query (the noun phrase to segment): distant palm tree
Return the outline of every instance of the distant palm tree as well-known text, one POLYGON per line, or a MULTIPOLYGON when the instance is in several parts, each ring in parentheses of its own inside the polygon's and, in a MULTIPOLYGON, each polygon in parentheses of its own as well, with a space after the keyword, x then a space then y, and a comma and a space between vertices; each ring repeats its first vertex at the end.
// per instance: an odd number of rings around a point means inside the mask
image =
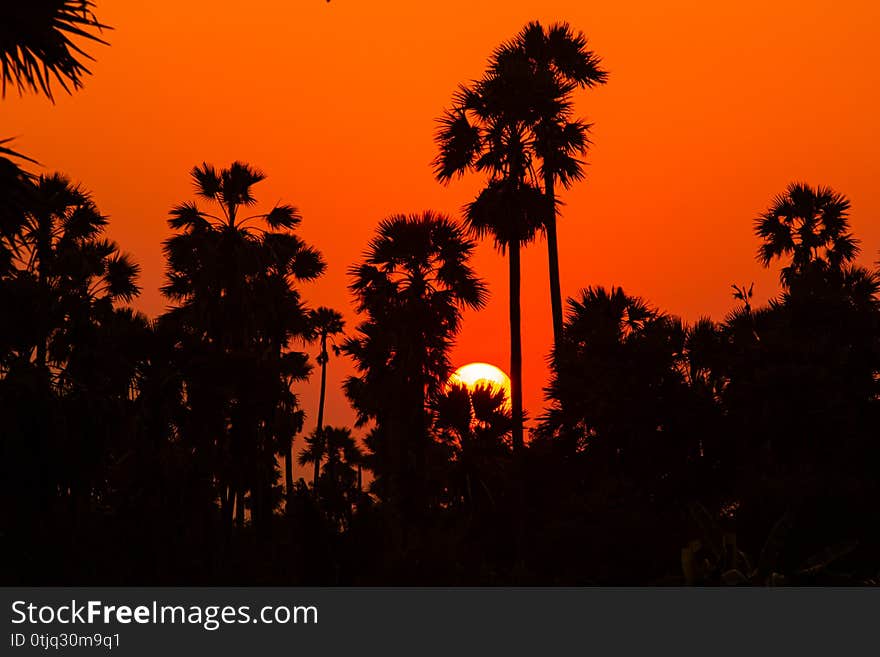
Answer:
POLYGON ((804 183, 791 183, 784 193, 776 197, 772 206, 755 221, 755 232, 764 242, 758 249, 758 259, 766 267, 776 258, 789 255, 792 261, 780 271, 783 284, 790 285, 795 278, 806 273, 811 269, 826 272, 839 272, 854 260, 859 251, 858 241, 850 232, 848 215, 851 204, 846 197, 827 187, 814 188, 804 183))
POLYGON ((316 430, 306 438, 307 448, 301 451, 298 461, 300 465, 304 466, 325 460, 326 464, 319 480, 315 485, 315 495, 319 497, 327 514, 342 528, 350 521, 352 504, 359 492, 359 473, 363 459, 363 455, 349 429, 327 426, 320 431, 316 430))
POLYGON ((493 75, 510 78, 510 83, 520 90, 518 107, 531 132, 530 145, 540 163, 539 174, 552 210, 544 226, 547 236, 551 306, 555 344, 562 338, 563 314, 559 270, 555 184, 557 180, 567 189, 573 182, 581 180, 584 174, 582 157, 590 144, 588 133, 590 125, 573 117, 571 94, 577 88, 592 87, 606 82, 608 73, 600 67, 600 60, 587 46, 587 38, 580 32, 575 33, 568 23, 555 23, 546 28, 536 21, 528 24, 510 41, 501 45, 493 55, 490 66, 493 75))
POLYGON ((491 74, 467 87, 463 87, 455 94, 452 106, 440 120, 440 128, 436 137, 440 151, 434 161, 434 172, 439 181, 446 183, 469 170, 488 174, 488 184, 465 210, 466 220, 471 231, 479 237, 491 235, 500 251, 509 253, 509 291, 511 407, 513 420, 512 440, 515 450, 521 450, 524 444, 524 421, 522 399, 522 352, 520 296, 521 274, 521 247, 531 242, 550 217, 551 211, 548 201, 535 181, 533 173, 533 151, 529 145, 530 136, 529 123, 523 119, 519 105, 523 88, 511 82, 511 77, 491 74))
POLYGON ((395 215, 382 221, 360 264, 350 269, 357 310, 367 317, 357 328, 357 334, 344 342, 340 350, 353 358, 359 375, 346 380, 346 393, 357 409, 359 425, 375 420, 377 426, 370 439, 374 454, 372 460, 377 486, 385 496, 417 508, 421 498, 419 490, 425 476, 428 435, 427 403, 438 394, 450 374, 449 350, 459 330, 463 309, 484 307, 487 289, 470 267, 469 261, 475 245, 456 222, 430 211, 418 215, 395 215))
MULTIPOLYGON (((340 313, 327 307, 320 307, 311 311, 309 315, 309 320, 311 335, 319 340, 320 350, 317 361, 321 368, 321 381, 316 432, 319 438, 323 431, 324 423, 324 410, 326 391, 326 385, 327 365, 329 361, 329 354, 327 348, 328 339, 341 333, 344 329, 344 321, 340 313)), ((320 455, 314 461, 313 487, 317 496, 317 486, 320 473, 320 466, 321 460, 320 455)), ((290 479, 292 484, 292 472, 290 479)))
POLYGON ((90 72, 82 61, 93 59, 75 42, 79 39, 106 44, 96 33, 109 28, 100 22, 93 13, 94 3, 88 0, 28 0, 6 2, 0 13, 0 73, 4 95, 8 83, 14 83, 20 93, 27 89, 37 92, 42 91, 49 99, 53 99, 52 86, 53 78, 65 91, 82 86, 82 78, 90 72))
POLYGON ((446 481, 446 494, 450 503, 467 505, 473 509, 480 506, 479 501, 487 500, 491 506, 495 501, 505 473, 504 467, 511 453, 510 436, 512 424, 505 389, 491 386, 480 386, 470 389, 462 385, 452 385, 439 396, 434 405, 435 417, 434 425, 438 440, 448 451, 448 457, 441 465, 446 481))

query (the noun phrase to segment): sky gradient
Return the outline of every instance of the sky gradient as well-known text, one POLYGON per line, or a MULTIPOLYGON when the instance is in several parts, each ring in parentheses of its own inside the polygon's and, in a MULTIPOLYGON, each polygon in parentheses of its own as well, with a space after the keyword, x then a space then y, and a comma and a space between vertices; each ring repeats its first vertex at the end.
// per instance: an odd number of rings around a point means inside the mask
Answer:
MULTIPOLYGON (((864 249, 860 263, 876 261, 880 247, 880 126, 880 52, 875 41, 880 9, 874 2, 754 1, 731 3, 678 2, 586 3, 579 1, 416 2, 349 0, 253 0, 248 3, 215 0, 98 2, 98 17, 115 28, 106 34, 110 47, 88 46, 96 61, 84 89, 69 97, 58 91, 56 105, 37 95, 20 98, 10 89, 0 108, 0 136, 17 136, 15 148, 84 184, 111 220, 109 234, 142 265, 140 309, 152 317, 164 311, 162 241, 169 236, 166 217, 173 204, 193 198, 188 171, 203 160, 222 168, 237 158, 263 169, 269 178, 254 189, 267 211, 278 200, 296 205, 305 217, 299 233, 326 255, 327 275, 302 289, 308 304, 334 306, 354 327, 346 269, 358 260, 378 221, 391 214, 438 210, 456 217, 480 187, 474 176, 442 186, 432 178, 435 123, 458 84, 481 75, 492 49, 531 20, 565 20, 586 34, 610 75, 607 86, 577 94, 578 114, 594 124, 587 180, 559 194, 565 204, 559 224, 562 289, 565 297, 588 285, 617 285, 690 322, 705 314, 719 320, 734 306, 729 285, 754 283, 758 302, 778 293, 776 268, 766 272, 756 263, 752 221, 791 180, 831 186, 852 199, 852 226, 864 249)), ((551 333, 545 242, 529 246, 523 257, 524 405, 532 418, 540 414, 551 333)), ((473 264, 490 285, 492 300, 482 313, 467 313, 453 364, 484 360, 508 370, 507 262, 485 241, 473 264)), ((327 423, 350 424, 354 416, 338 387, 351 368, 343 358, 330 360, 327 423)), ((301 394, 309 430, 314 423, 318 375, 301 394)))

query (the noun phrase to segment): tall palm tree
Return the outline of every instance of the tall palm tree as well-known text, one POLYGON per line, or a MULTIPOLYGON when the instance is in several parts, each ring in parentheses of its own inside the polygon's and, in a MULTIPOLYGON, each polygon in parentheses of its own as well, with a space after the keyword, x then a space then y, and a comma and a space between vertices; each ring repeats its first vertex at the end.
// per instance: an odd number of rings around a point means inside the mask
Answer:
POLYGON ((567 188, 584 177, 584 164, 581 159, 590 145, 588 124, 573 117, 572 94, 575 89, 592 87, 607 82, 608 73, 600 67, 600 58, 587 47, 587 39, 582 32, 575 32, 568 23, 555 23, 545 29, 538 21, 529 23, 510 41, 499 47, 493 55, 490 66, 493 75, 507 77, 522 93, 517 105, 532 133, 530 142, 540 163, 539 174, 552 210, 544 226, 547 237, 550 290, 554 343, 558 343, 562 335, 563 317, 556 222, 557 209, 555 187, 557 181, 567 188))
POLYGON ((440 152, 434 160, 435 176, 444 184, 470 170, 488 175, 488 183, 475 200, 466 207, 465 216, 470 230, 479 237, 492 236, 496 246, 502 253, 509 252, 509 291, 511 408, 513 420, 512 440, 515 450, 522 450, 524 443, 524 423, 522 399, 522 351, 520 289, 521 279, 521 247, 530 243, 548 220, 551 210, 535 179, 533 167, 533 150, 530 146, 530 123, 523 119, 521 90, 509 76, 496 75, 491 72, 482 79, 459 90, 454 96, 452 106, 440 120, 440 128, 436 136, 440 152))
POLYGON ((6 2, 0 13, 0 72, 4 96, 7 84, 13 83, 20 92, 27 90, 44 93, 49 99, 53 99, 52 84, 53 78, 66 92, 82 86, 82 77, 90 73, 83 61, 93 59, 76 43, 79 39, 107 45, 97 34, 107 28, 93 13, 94 3, 88 0, 29 0, 25 2, 6 2))
POLYGON ((266 177, 263 173, 238 161, 219 171, 206 163, 191 170, 197 196, 212 203, 212 213, 189 201, 173 208, 168 224, 179 232, 164 243, 169 267, 163 293, 177 304, 169 312, 169 319, 179 324, 189 364, 191 410, 207 421, 193 421, 193 439, 204 453, 201 477, 220 482, 219 495, 227 523, 232 524, 233 508, 239 525, 243 519, 245 495, 250 491, 255 521, 262 523, 271 511, 271 487, 276 453, 289 452, 292 433, 287 429, 298 426, 295 417, 281 423, 278 414, 285 410, 294 414, 295 398, 289 397, 289 382, 308 376, 297 359, 284 358, 291 338, 308 336, 308 316, 295 284, 313 279, 322 273, 325 266, 320 254, 291 231, 302 221, 298 211, 291 205, 277 205, 266 213, 244 214, 257 203, 252 188, 266 177), (283 440, 276 434, 275 427, 286 427, 283 440), (212 424, 211 417, 223 420, 212 424))
MULTIPOLYGON (((317 358, 317 362, 321 367, 321 379, 316 434, 319 440, 323 432, 324 422, 324 407, 325 403, 327 367, 329 360, 329 355, 327 347, 327 341, 344 330, 344 321, 340 313, 332 309, 323 306, 310 311, 309 320, 312 337, 318 339, 320 346, 320 352, 317 358)), ((319 451, 320 446, 316 445, 316 450, 319 455, 314 461, 313 487, 317 496, 317 486, 320 473, 320 467, 321 459, 319 451)), ((292 472, 289 480, 292 486, 292 472)))
POLYGON ((425 463, 428 439, 427 404, 438 394, 450 374, 449 350, 459 330, 463 309, 480 309, 486 301, 486 288, 468 264, 476 243, 466 238, 463 228, 448 218, 429 211, 418 215, 395 215, 382 221, 360 264, 350 270, 357 311, 367 317, 357 328, 357 334, 344 342, 341 350, 353 358, 358 374, 346 381, 346 393, 356 408, 360 425, 372 420, 378 429, 371 434, 377 487, 397 504, 406 504, 417 510, 426 469, 425 463))
POLYGON ((853 445, 867 446, 863 418, 877 391, 877 295, 880 284, 878 273, 854 264, 860 246, 850 229, 848 198, 830 188, 793 182, 774 200, 772 206, 754 221, 755 232, 762 240, 757 257, 766 267, 777 258, 786 261, 780 272, 783 293, 750 318, 750 334, 742 331, 742 319, 734 315, 725 327, 730 345, 740 358, 730 360, 730 383, 725 402, 740 418, 752 419, 764 455, 779 463, 803 460, 814 462, 845 457, 854 460, 853 445))
POLYGON ((785 192, 774 199, 772 206, 755 221, 755 233, 764 241, 758 251, 758 259, 766 267, 776 258, 791 256, 791 262, 780 271, 783 284, 790 285, 796 277, 806 274, 811 269, 826 272, 838 272, 853 261, 859 252, 858 240, 850 232, 848 218, 850 203, 846 197, 827 187, 814 188, 805 183, 791 183, 785 192))

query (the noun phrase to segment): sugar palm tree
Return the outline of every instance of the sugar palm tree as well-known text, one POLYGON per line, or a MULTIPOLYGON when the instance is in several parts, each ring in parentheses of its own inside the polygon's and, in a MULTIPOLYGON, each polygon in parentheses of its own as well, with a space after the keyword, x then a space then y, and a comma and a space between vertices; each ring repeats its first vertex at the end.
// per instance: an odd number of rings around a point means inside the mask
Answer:
POLYGON ((447 449, 449 457, 441 465, 444 475, 449 502, 453 504, 465 504, 474 510, 482 499, 494 504, 505 473, 505 465, 509 461, 511 418, 505 389, 491 386, 477 386, 473 390, 461 385, 452 385, 439 396, 434 405, 435 417, 434 424, 439 442, 447 449))
POLYGON ((755 221, 755 233, 764 241, 758 251, 758 259, 766 267, 775 259, 785 256, 791 256, 791 262, 780 271, 783 284, 790 285, 796 277, 806 274, 810 269, 825 272, 838 272, 853 261, 859 252, 858 240, 850 232, 849 217, 850 202, 846 197, 827 187, 814 188, 805 183, 791 183, 785 192, 774 199, 772 206, 755 221))
POLYGON ((116 301, 129 301, 140 292, 136 283, 139 267, 111 241, 102 236, 107 220, 99 211, 89 193, 60 174, 40 175, 25 197, 19 226, 15 232, 0 237, 4 250, 9 256, 9 264, 15 273, 16 286, 32 281, 33 291, 31 333, 37 367, 46 367, 51 343, 64 334, 64 326, 83 313, 89 314, 96 303, 112 303, 116 301))
POLYGON ((653 458, 658 464, 674 455, 672 440, 675 411, 682 407, 685 390, 684 363, 685 332, 680 321, 651 307, 640 298, 627 295, 621 288, 607 289, 600 287, 583 289, 577 298, 569 299, 569 311, 564 334, 548 391, 551 408, 543 420, 541 430, 561 439, 572 449, 603 458, 611 469, 649 464, 653 458))
POLYGON ((352 502, 359 491, 359 474, 363 456, 349 428, 325 426, 319 433, 316 429, 306 440, 308 446, 300 453, 298 461, 303 467, 324 460, 326 464, 319 480, 315 485, 315 494, 323 500, 322 506, 337 525, 344 527, 346 522, 350 521, 352 502))
POLYGON ((582 160, 590 143, 588 136, 589 124, 573 117, 572 96, 575 89, 593 87, 606 82, 608 74, 601 67, 600 59, 589 49, 587 40, 583 33, 574 31, 568 23, 555 23, 546 28, 536 21, 528 24, 510 41, 501 45, 493 55, 490 66, 493 75, 510 78, 510 84, 521 90, 517 106, 532 133, 530 143, 540 164, 539 174, 552 211, 545 222, 547 239, 551 308, 555 343, 561 339, 563 320, 556 223, 557 208, 555 187, 557 181, 566 189, 584 177, 584 164, 582 160))
POLYGON ((442 388, 450 373, 449 351, 459 329, 463 310, 482 308, 486 299, 486 288, 468 264, 476 243, 466 238, 463 228, 448 218, 429 211, 418 215, 395 215, 382 221, 360 264, 351 269, 356 309, 367 317, 357 328, 357 334, 343 342, 342 351, 353 358, 358 374, 346 381, 346 393, 358 411, 359 425, 375 420, 377 429, 372 435, 374 473, 386 496, 418 508, 421 483, 424 477, 428 432, 427 404, 442 388))
POLYGON ((36 499, 27 500, 31 512, 41 519, 50 514, 49 508, 63 500, 69 514, 76 514, 106 492, 106 464, 122 452, 115 449, 122 441, 130 410, 137 350, 127 338, 145 326, 142 318, 115 304, 131 300, 138 293, 136 264, 104 235, 106 221, 88 192, 58 173, 21 181, 20 196, 9 198, 16 217, 0 235, 0 253, 7 255, 0 276, 0 378, 7 398, 4 409, 4 449, 21 457, 14 466, 30 473, 27 481, 20 481, 20 491, 41 490, 36 499))
POLYGON ((83 61, 93 59, 77 44, 78 40, 107 44, 97 35, 106 28, 93 13, 94 3, 88 0, 30 0, 26 2, 6 2, 0 12, 0 75, 2 79, 2 89, 5 94, 7 84, 14 84, 20 92, 27 90, 44 93, 49 99, 53 99, 52 85, 53 79, 66 91, 81 87, 83 76, 90 73, 83 61))
MULTIPOLYGON (((324 423, 324 410, 326 391, 326 380, 329 357, 327 346, 328 339, 332 340, 333 336, 340 334, 344 329, 344 321, 340 313, 327 307, 320 307, 311 311, 309 317, 309 322, 311 329, 311 336, 319 341, 320 347, 320 352, 317 358, 317 362, 321 367, 321 379, 316 433, 319 438, 323 431, 324 423)), ((314 460, 313 486, 317 495, 317 486, 320 473, 320 466, 321 460, 320 456, 314 460)))
POLYGON ((296 288, 297 282, 315 279, 325 268, 321 255, 292 232, 302 219, 293 205, 277 205, 266 213, 245 214, 256 202, 252 188, 266 177, 261 171, 238 161, 219 171, 206 163, 191 170, 197 196, 213 204, 212 213, 189 201, 173 208, 168 224, 179 232, 164 243, 169 267, 163 293, 175 303, 167 318, 179 324, 191 367, 192 413, 229 419, 219 423, 193 422, 196 443, 208 454, 201 460, 211 465, 201 476, 220 481, 220 497, 226 519, 231 525, 233 508, 240 524, 246 492, 251 491, 255 519, 265 519, 269 511, 275 452, 289 452, 291 432, 285 430, 287 445, 282 445, 271 427, 296 427, 296 417, 282 423, 278 417, 280 409, 295 412, 283 383, 308 375, 299 367, 286 367, 285 352, 291 338, 308 336, 308 315, 296 288))
POLYGON ((767 307, 751 316, 733 315, 725 326, 731 348, 741 357, 729 360, 731 375, 725 403, 736 410, 732 417, 759 418, 749 424, 761 428, 753 433, 765 456, 781 463, 798 459, 825 460, 847 453, 849 459, 858 460, 850 450, 864 440, 862 424, 856 418, 864 417, 864 403, 877 398, 877 294, 880 284, 878 273, 854 264, 860 246, 850 229, 850 200, 830 188, 793 182, 754 223, 755 232, 762 241, 756 257, 767 267, 777 258, 783 261, 780 277, 784 292, 767 307), (828 441, 828 436, 849 436, 845 441, 828 441))
POLYGON ((487 76, 468 87, 462 87, 454 96, 452 106, 440 120, 440 128, 436 137, 440 151, 434 161, 435 176, 444 184, 468 171, 487 174, 487 185, 466 209, 465 216, 470 230, 479 237, 491 236, 500 252, 509 254, 509 291, 511 406, 513 421, 512 437, 514 449, 521 450, 524 444, 524 422, 522 402, 522 355, 520 294, 521 274, 521 247, 530 243, 550 216, 550 205, 535 180, 529 123, 522 118, 520 89, 509 76, 494 75, 490 72, 487 76))

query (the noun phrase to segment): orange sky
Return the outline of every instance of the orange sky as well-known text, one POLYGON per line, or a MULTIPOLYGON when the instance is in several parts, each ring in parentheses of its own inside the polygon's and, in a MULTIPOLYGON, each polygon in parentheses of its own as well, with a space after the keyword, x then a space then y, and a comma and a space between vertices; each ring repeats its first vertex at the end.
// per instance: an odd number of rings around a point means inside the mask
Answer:
MULTIPOLYGON (((111 47, 90 47, 97 60, 84 89, 70 98, 59 93, 55 107, 41 97, 10 94, 0 106, 0 136, 17 135, 16 147, 54 170, 63 170, 92 190, 101 209, 111 216, 111 235, 142 264, 144 292, 137 306, 152 316, 163 310, 161 241, 169 235, 165 219, 172 204, 191 198, 188 170, 204 160, 221 167, 238 158, 263 168, 270 177, 255 189, 269 207, 279 199, 296 204, 305 216, 301 234, 324 252, 329 264, 327 276, 303 290, 310 304, 338 307, 353 324, 344 270, 358 258, 376 223, 387 214, 435 209, 455 215, 477 190, 479 181, 467 179, 444 188, 431 177, 434 123, 458 83, 479 76, 492 49, 530 20, 565 20, 585 32, 612 75, 606 87, 579 95, 579 112, 595 124, 588 180, 567 193, 559 231, 563 294, 590 284, 617 284, 690 321, 705 313, 719 319, 732 307, 729 284, 754 282, 761 301, 776 293, 776 274, 757 267, 750 220, 792 179, 833 186, 853 200, 853 228, 865 247, 863 262, 875 261, 880 244, 880 127, 880 56, 876 33, 880 10, 874 1, 605 2, 497 0, 428 2, 364 0, 184 0, 97 0, 99 18, 112 25, 111 47)), ((523 262, 525 404, 532 417, 540 413, 551 331, 544 242, 530 247, 523 262)), ((490 283, 493 298, 485 312, 468 315, 453 361, 458 365, 477 359, 507 367, 506 263, 487 242, 480 249, 475 266, 490 283)), ((350 423, 353 417, 338 386, 349 366, 333 359, 326 416, 330 424, 350 423)), ((318 379, 301 396, 313 424, 318 379)))

